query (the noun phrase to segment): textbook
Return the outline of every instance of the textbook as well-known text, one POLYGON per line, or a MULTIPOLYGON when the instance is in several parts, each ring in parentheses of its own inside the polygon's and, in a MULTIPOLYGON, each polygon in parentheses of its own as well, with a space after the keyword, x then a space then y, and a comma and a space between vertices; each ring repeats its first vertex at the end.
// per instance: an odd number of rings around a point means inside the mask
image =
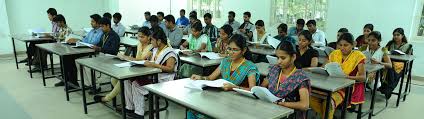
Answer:
POLYGON ((87 47, 91 48, 94 46, 92 44, 81 42, 77 42, 75 46, 71 46, 75 48, 87 47))
POLYGON ((201 52, 199 53, 201 57, 205 57, 212 60, 218 59, 222 59, 224 57, 220 57, 218 53, 212 52, 201 52))
POLYGON ((368 51, 363 51, 363 53, 366 57, 366 63, 371 63, 371 59, 375 59, 377 61, 382 61, 383 56, 382 52, 375 52, 374 54, 370 54, 372 53, 368 51))
POLYGON ((344 73, 342 69, 340 64, 335 62, 331 62, 331 63, 326 64, 324 68, 320 67, 311 67, 307 69, 309 70, 313 73, 322 74, 333 77, 337 77, 342 78, 347 77, 344 73))
POLYGON ((272 64, 277 64, 278 58, 273 56, 267 55, 266 57, 268 61, 269 64, 274 65, 272 64))
POLYGON ((275 37, 267 36, 268 44, 271 45, 275 50, 277 48, 281 41, 277 39, 273 38, 275 37))
POLYGON ((390 52, 390 54, 395 55, 403 55, 407 54, 399 50, 394 50, 390 52))
POLYGON ((251 91, 247 91, 242 89, 237 88, 233 88, 233 90, 243 95, 254 98, 263 100, 264 101, 272 103, 279 101, 284 102, 284 99, 277 97, 273 94, 266 88, 258 86, 255 86, 251 88, 251 91))
POLYGON ((144 65, 145 61, 144 60, 142 61, 130 61, 121 63, 115 64, 114 65, 120 68, 126 67, 130 67, 136 65, 144 65))
POLYGON ((193 80, 189 78, 187 78, 185 79, 191 81, 186 85, 184 86, 187 88, 199 90, 203 90, 207 88, 222 88, 224 83, 227 83, 232 84, 232 83, 224 79, 210 80, 193 80))

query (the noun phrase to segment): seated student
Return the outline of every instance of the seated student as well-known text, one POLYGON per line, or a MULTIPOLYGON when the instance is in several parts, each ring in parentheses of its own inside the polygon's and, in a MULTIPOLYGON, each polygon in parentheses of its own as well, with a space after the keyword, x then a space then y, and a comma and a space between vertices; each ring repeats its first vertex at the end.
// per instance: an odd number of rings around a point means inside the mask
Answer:
POLYGON ((117 12, 118 13, 114 13, 113 18, 114 25, 113 23, 112 28, 120 37, 123 37, 125 33, 125 28, 120 21, 121 21, 122 16, 121 14, 117 12))
MULTIPOLYGON (((94 15, 90 15, 91 21, 90 23, 93 29, 89 32, 87 34, 81 41, 82 42, 90 44, 95 45, 99 43, 103 34, 103 32, 99 25, 99 21, 101 18, 101 16, 97 14, 92 14, 94 15)), ((67 41, 69 43, 76 43, 79 39, 72 38, 67 41)))
POLYGON ((161 28, 164 30, 166 29, 165 25, 165 21, 163 20, 164 18, 164 13, 162 12, 157 12, 158 22, 158 24, 160 27, 161 28))
MULTIPOLYGON (((250 91, 251 88, 255 86, 259 83, 259 73, 258 69, 254 63, 249 60, 249 52, 247 47, 245 38, 239 34, 236 34, 231 37, 229 42, 228 49, 230 56, 222 60, 220 65, 213 73, 208 76, 191 75, 191 79, 196 80, 215 80, 221 77, 222 78, 236 85, 228 84, 224 84, 223 89, 227 91, 231 90, 234 88, 238 88, 250 91)), ((187 111, 187 119, 196 119, 211 118, 191 110, 187 111)))
MULTIPOLYGON (((173 48, 167 45, 167 39, 165 34, 161 28, 156 28, 160 30, 153 30, 154 31, 151 37, 151 43, 153 47, 152 52, 152 57, 147 61, 143 64, 147 67, 152 67, 161 69, 163 72, 158 74, 158 79, 159 83, 174 80, 177 71, 178 61, 178 57, 175 53, 173 48)), ((144 95, 148 95, 148 91, 141 86, 151 83, 153 80, 148 77, 142 77, 147 79, 142 79, 136 80, 132 82, 131 86, 126 86, 125 94, 126 96, 126 109, 131 110, 135 109, 135 113, 129 113, 130 116, 139 118, 143 118, 144 112, 144 95)), ((155 29, 155 27, 151 28, 155 29)))
POLYGON ((108 18, 108 19, 112 20, 112 14, 111 14, 108 12, 104 13, 103 16, 104 18, 108 18))
POLYGON ((116 32, 112 30, 111 26, 110 19, 106 18, 101 18, 99 21, 99 26, 102 28, 103 34, 99 43, 93 46, 93 49, 97 51, 99 51, 106 54, 117 55, 118 51, 119 51, 120 39, 120 38, 116 32))
MULTIPOLYGON (((337 39, 344 33, 348 33, 349 32, 347 28, 340 28, 337 33, 337 39)), ((334 49, 339 49, 337 47, 337 43, 335 42, 330 42, 328 45, 328 47, 330 47, 334 49)))
POLYGON ((195 22, 191 27, 191 31, 192 33, 187 40, 187 41, 184 42, 182 46, 182 49, 188 49, 192 50, 196 52, 201 52, 212 51, 212 48, 211 43, 208 36, 205 34, 203 34, 201 33, 202 29, 202 24, 199 22, 195 22))
POLYGON ((311 85, 309 77, 305 73, 302 69, 297 69, 294 62, 295 62, 297 56, 297 52, 294 46, 291 42, 286 41, 282 41, 279 45, 275 52, 278 59, 278 64, 272 65, 268 68, 269 72, 266 77, 263 81, 261 85, 262 87, 266 87, 271 93, 280 98, 285 99, 285 102, 278 101, 273 103, 290 108, 295 109, 295 113, 287 118, 294 119, 306 119, 306 111, 309 107, 309 96, 311 89, 311 85))
POLYGON ((363 46, 367 46, 368 43, 367 38, 368 34, 373 31, 374 26, 372 25, 374 24, 366 24, 363 28, 363 35, 358 36, 355 41, 356 41, 356 46, 354 47, 358 47, 358 48, 363 46))
POLYGON ((234 11, 229 11, 228 14, 228 21, 223 25, 230 25, 233 29, 235 33, 239 28, 240 26, 240 23, 237 21, 235 21, 235 17, 236 15, 234 11))
POLYGON ((278 33, 278 35, 274 36, 274 38, 279 40, 282 41, 288 41, 292 43, 293 44, 297 45, 299 43, 292 37, 287 35, 287 26, 288 28, 287 24, 283 23, 282 23, 277 27, 278 33))
POLYGON ((237 33, 242 35, 248 38, 249 41, 252 41, 252 35, 255 33, 251 33, 255 30, 255 26, 250 22, 251 14, 250 12, 244 12, 243 15, 243 21, 244 19, 243 25, 242 23, 238 29, 237 33))
MULTIPOLYGON (((360 104, 364 103, 365 99, 365 87, 363 82, 365 81, 365 61, 366 57, 361 51, 353 50, 354 44, 353 36, 349 33, 343 33, 337 41, 338 46, 340 49, 334 51, 330 54, 328 62, 335 62, 340 64, 343 71, 347 76, 346 78, 357 81, 354 85, 352 94, 352 98, 350 100, 349 104, 360 104)), ((339 91, 332 93, 332 97, 330 110, 328 114, 329 119, 332 119, 335 110, 338 105, 342 103, 345 95, 344 89, 339 90, 339 91)), ((326 106, 326 100, 321 99, 317 97, 311 97, 310 102, 311 100, 311 108, 323 116, 325 112, 326 106)), ((321 93, 318 91, 314 91, 312 92, 321 93)))
POLYGON ((191 31, 192 25, 196 23, 197 22, 198 22, 197 16, 193 15, 190 15, 189 18, 190 24, 185 27, 183 31, 183 34, 186 35, 190 35, 191 33, 191 31))
POLYGON ((322 31, 316 28, 316 21, 314 20, 309 20, 306 24, 307 26, 309 31, 311 32, 313 39, 314 42, 312 46, 318 47, 322 47, 326 45, 326 40, 325 33, 322 31))
POLYGON ((202 34, 205 34, 210 37, 209 38, 212 44, 213 47, 217 41, 216 40, 218 36, 218 28, 214 25, 212 23, 212 15, 210 13, 206 13, 204 16, 204 21, 206 25, 203 29, 202 34))
POLYGON ((314 49, 311 45, 312 41, 312 35, 309 31, 305 30, 299 33, 301 34, 298 35, 299 41, 298 49, 299 49, 297 57, 295 61, 298 66, 298 68, 304 68, 313 67, 317 67, 318 65, 318 51, 314 49))
POLYGON ((296 25, 295 27, 291 27, 288 31, 288 36, 290 36, 297 40, 297 37, 300 32, 304 30, 305 22, 305 20, 303 19, 297 19, 296 21, 296 25))
MULTIPOLYGON (((134 61, 148 60, 151 56, 152 54, 151 49, 153 48, 151 44, 150 43, 150 36, 151 34, 149 28, 144 26, 145 27, 141 27, 138 31, 138 37, 139 43, 137 47, 137 54, 135 58, 134 58, 130 56, 125 56, 125 55, 120 53, 120 54, 116 55, 121 59, 122 59, 134 61)), ((112 77, 111 82, 113 86, 114 87, 112 91, 110 92, 105 96, 98 95, 94 96, 94 100, 97 102, 106 102, 110 101, 118 95, 121 90, 119 81, 113 78, 112 77)), ((131 86, 131 84, 127 79, 125 82, 126 87, 127 86, 131 86)))
POLYGON ((150 28, 152 28, 150 22, 151 13, 148 11, 147 10, 144 14, 145 20, 142 24, 142 26, 146 26, 150 28))
POLYGON ((220 54, 220 56, 227 56, 228 54, 227 49, 229 40, 232 35, 233 30, 231 26, 227 24, 227 25, 222 26, 219 31, 219 36, 220 36, 217 40, 217 42, 214 49, 214 52, 216 52, 220 54))
POLYGON ((270 34, 266 32, 265 27, 264 21, 263 20, 259 20, 255 23, 256 29, 257 30, 253 31, 253 35, 252 40, 254 42, 256 42, 260 44, 268 44, 267 37, 271 35, 270 34))
POLYGON ((182 28, 186 27, 189 23, 189 19, 186 17, 185 16, 185 11, 186 10, 182 9, 180 11, 180 18, 177 19, 175 23, 176 23, 177 26, 182 28))
MULTIPOLYGON (((392 63, 390 57, 388 56, 388 52, 387 48, 383 47, 380 46, 380 42, 382 41, 380 32, 376 31, 371 31, 367 36, 368 45, 367 46, 363 46, 358 49, 361 51, 370 53, 369 57, 366 59, 370 61, 366 63, 379 64, 386 66, 384 67, 389 69, 392 67, 392 63), (382 59, 375 59, 376 57, 382 59)), ((368 74, 368 82, 370 82, 374 80, 376 73, 377 72, 373 72, 368 74)), ((381 83, 379 82, 372 82, 371 86, 375 85, 372 83, 377 83, 377 87, 378 89, 381 85, 381 83)))
POLYGON ((165 23, 166 27, 167 28, 163 29, 170 42, 171 46, 176 49, 178 49, 180 46, 181 41, 183 37, 183 33, 181 29, 177 27, 175 23, 175 19, 174 16, 170 15, 166 15, 168 16, 165 16, 165 23))
MULTIPOLYGON (((403 70, 405 66, 406 65, 402 62, 395 62, 395 61, 391 64, 393 65, 393 69, 389 70, 387 70, 387 75, 385 78, 385 80, 380 88, 382 93, 385 94, 387 99, 391 98, 391 93, 397 86, 399 82, 399 80, 404 71, 403 70)), ((406 54, 412 55, 413 51, 413 49, 412 45, 408 43, 406 36, 405 36, 403 28, 396 28, 393 32, 393 36, 392 40, 388 42, 386 46, 385 46, 389 52, 391 52, 395 50, 398 50, 405 53, 406 54)))
POLYGON ((59 28, 58 38, 60 41, 64 41, 67 36, 71 34, 72 34, 72 32, 71 27, 70 29, 66 23, 66 20, 64 16, 60 14, 58 15, 54 18, 53 19, 54 22, 56 22, 59 28))

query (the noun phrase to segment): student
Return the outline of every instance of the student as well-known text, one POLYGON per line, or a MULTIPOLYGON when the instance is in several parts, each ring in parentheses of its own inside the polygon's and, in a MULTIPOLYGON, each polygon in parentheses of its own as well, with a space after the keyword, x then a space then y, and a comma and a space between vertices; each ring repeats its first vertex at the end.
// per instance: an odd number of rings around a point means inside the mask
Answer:
POLYGON ((112 30, 111 26, 110 19, 106 18, 101 18, 99 21, 99 26, 102 28, 103 34, 101 38, 101 40, 98 44, 93 46, 93 50, 94 49, 97 51, 99 51, 106 54, 117 55, 118 51, 119 51, 120 39, 120 38, 116 32, 112 30))
POLYGON ((53 20, 58 25, 59 29, 58 38, 60 41, 64 41, 65 39, 68 35, 72 34, 72 32, 71 28, 70 28, 67 26, 65 17, 62 15, 60 14, 56 16, 53 20))
POLYGON ((296 21, 296 25, 295 27, 291 27, 288 31, 288 36, 290 36, 296 39, 297 39, 298 34, 304 30, 305 20, 303 19, 297 19, 296 21))
POLYGON ((152 28, 150 23, 150 19, 151 13, 148 11, 147 10, 144 14, 145 20, 142 25, 143 26, 148 26, 146 27, 152 28))
POLYGON ((355 40, 356 42, 356 47, 358 47, 367 46, 368 43, 367 38, 368 34, 373 31, 374 27, 373 24, 366 24, 363 28, 363 35, 361 35, 355 40))
POLYGON ((204 16, 204 21, 206 25, 203 29, 202 33, 208 35, 212 44, 212 46, 215 46, 216 40, 218 37, 218 28, 214 25, 212 23, 212 15, 210 13, 206 13, 204 16))
POLYGON ((107 18, 111 20, 112 20, 112 15, 108 12, 107 12, 103 14, 103 17, 107 18))
POLYGON ((240 23, 236 21, 235 20, 235 16, 236 16, 235 12, 231 11, 229 11, 228 14, 228 21, 223 25, 229 25, 234 29, 232 30, 237 31, 239 28, 240 27, 240 23))
MULTIPOLYGON (((347 28, 340 28, 337 33, 337 39, 344 33, 348 33, 349 32, 347 28)), ((335 42, 330 42, 328 45, 328 47, 330 47, 334 49, 339 49, 337 47, 337 43, 335 42)))
POLYGON ((113 20, 114 24, 112 25, 112 29, 121 37, 123 37, 125 33, 125 29, 124 25, 121 24, 123 23, 120 23, 122 16, 121 14, 117 12, 117 14, 116 12, 113 16, 113 20))
MULTIPOLYGON (((152 52, 152 56, 149 60, 145 62, 144 66, 149 67, 153 67, 162 70, 162 73, 158 73, 158 79, 159 83, 174 80, 176 75, 178 63, 178 55, 174 53, 174 49, 168 46, 167 39, 165 34, 160 27, 159 30, 152 30, 154 31, 151 37, 151 43, 153 47, 152 52)), ((135 110, 135 115, 133 117, 143 118, 144 112, 144 95, 148 95, 148 91, 141 86, 151 83, 153 79, 146 77, 142 77, 147 79, 142 79, 133 81, 131 87, 126 85, 126 88, 131 88, 130 92, 126 92, 126 98, 131 98, 131 100, 126 101, 127 105, 126 109, 131 110, 135 110)))
POLYGON ((203 34, 201 33, 202 29, 202 24, 199 22, 195 22, 191 28, 192 34, 190 35, 189 36, 188 40, 184 42, 182 46, 184 50, 185 49, 189 49, 194 51, 195 52, 203 52, 212 51, 212 48, 211 43, 208 36, 205 34, 203 34))
POLYGON ((158 22, 159 26, 164 30, 166 29, 165 25, 165 21, 163 21, 164 17, 164 13, 162 12, 157 12, 158 22))
POLYGON ((253 23, 250 22, 251 14, 250 12, 245 12, 243 13, 243 17, 244 23, 238 28, 238 32, 248 38, 249 38, 250 41, 252 41, 252 37, 254 33, 252 33, 255 29, 255 25, 254 27, 253 23))
MULTIPOLYGON (((150 43, 150 36, 151 34, 149 28, 144 26, 145 27, 141 27, 138 31, 138 37, 139 43, 137 47, 137 54, 135 58, 134 58, 130 56, 126 56, 122 54, 118 54, 117 56, 121 59, 134 61, 149 60, 152 54, 151 49, 153 48, 151 44, 150 43)), ((113 86, 113 90, 110 92, 105 96, 98 95, 94 96, 94 100, 97 102, 106 102, 110 101, 118 95, 121 90, 119 81, 116 79, 112 78, 111 81, 111 82, 113 86)), ((126 86, 129 87, 131 87, 131 85, 130 81, 126 80, 127 81, 124 81, 126 86)), ((126 87, 126 90, 124 91, 129 91, 126 87)), ((130 96, 132 95, 126 95, 126 97, 130 96)))
MULTIPOLYGON (((363 46, 358 50, 365 52, 370 53, 370 55, 368 55, 372 57, 367 57, 367 63, 384 65, 385 68, 392 68, 392 63, 390 57, 388 56, 388 52, 387 48, 383 47, 380 46, 380 42, 382 41, 380 32, 376 31, 371 31, 367 36, 368 45, 367 46, 363 46), (383 59, 374 59, 374 57, 379 57, 383 59)), ((377 72, 373 72, 368 74, 368 81, 370 82, 374 80, 376 73, 377 72)), ((379 82, 372 82, 372 86, 375 84, 373 83, 377 83, 377 87, 378 89, 381 85, 381 83, 379 82)))
MULTIPOLYGON (((100 27, 99 22, 101 18, 101 16, 97 14, 92 14, 94 15, 90 15, 91 21, 90 23, 93 29, 89 32, 87 34, 81 41, 82 42, 94 45, 100 44, 99 43, 103 34, 103 32, 101 28, 100 27)), ((80 39, 76 39, 72 38, 67 41, 69 43, 75 43, 80 39)))
POLYGON ((274 38, 279 40, 282 41, 288 41, 292 43, 293 44, 298 44, 296 40, 292 37, 287 35, 287 26, 288 28, 287 24, 283 23, 282 23, 277 27, 278 33, 278 35, 274 36, 274 38))
POLYGON ((182 9, 180 11, 180 18, 177 19, 176 24, 178 26, 182 28, 186 27, 189 23, 189 19, 186 17, 185 16, 185 11, 186 10, 182 9))
POLYGON ((165 27, 164 31, 167 37, 170 41, 172 48, 178 49, 180 46, 181 41, 183 36, 183 34, 182 30, 177 27, 175 23, 175 19, 174 16, 170 15, 166 15, 168 16, 165 16, 165 21, 166 29, 165 27))
MULTIPOLYGON (((219 78, 222 78, 234 84, 235 85, 225 83, 223 87, 224 91, 229 91, 234 88, 238 88, 250 91, 251 88, 255 86, 259 83, 259 73, 258 69, 254 63, 249 60, 249 54, 250 54, 246 45, 246 41, 244 37, 239 34, 236 34, 231 37, 229 42, 228 49, 230 56, 222 60, 220 66, 216 68, 214 72, 208 76, 192 75, 191 78, 193 80, 215 80, 219 78)), ((192 119, 211 118, 206 116, 192 110, 187 111, 187 118, 192 119)))
POLYGON ((325 33, 322 31, 316 28, 316 21, 314 20, 309 20, 306 24, 308 28, 309 32, 313 33, 312 34, 312 37, 314 41, 313 45, 311 46, 322 47, 326 45, 326 40, 325 33))
POLYGON ((197 18, 197 16, 193 14, 192 14, 189 16, 190 24, 185 27, 183 31, 183 34, 186 35, 190 35, 191 33, 192 25, 199 21, 197 18))
MULTIPOLYGON (((380 91, 386 96, 386 100, 390 98, 392 94, 392 91, 397 87, 400 78, 404 73, 403 68, 404 70, 405 64, 402 62, 397 62, 393 61, 392 64, 393 69, 388 69, 387 71, 387 75, 385 80, 380 88, 380 91)), ((398 50, 405 53, 406 54, 412 55, 413 51, 413 49, 412 45, 408 43, 406 36, 405 36, 403 28, 396 28, 393 32, 392 34, 393 36, 392 40, 388 42, 386 46, 385 46, 389 52, 393 52, 394 50, 398 50)))
MULTIPOLYGON (((349 104, 360 104, 364 103, 365 99, 365 87, 363 82, 365 81, 365 61, 366 57, 361 51, 353 50, 354 44, 353 36, 349 33, 343 33, 337 41, 338 46, 340 49, 334 51, 330 54, 328 62, 335 62, 340 64, 343 71, 347 76, 346 78, 356 81, 353 88, 352 97, 350 100, 349 104)), ((332 93, 332 100, 328 114, 329 119, 333 118, 334 111, 338 105, 342 103, 345 95, 345 89, 338 90, 340 91, 332 93)), ((325 112, 326 106, 326 100, 321 99, 317 97, 311 97, 311 108, 323 116, 325 112)))
POLYGON ((149 28, 157 27, 161 28, 159 25, 159 20, 157 16, 155 15, 151 15, 149 21, 150 23, 150 27, 149 28))
POLYGON ((217 41, 214 52, 216 52, 220 54, 220 56, 227 56, 228 54, 227 49, 229 40, 232 35, 233 30, 231 26, 227 24, 227 25, 222 26, 219 31, 220 31, 219 34, 220 34, 218 39, 217 40, 217 41))
POLYGON ((253 36, 251 41, 256 42, 260 44, 268 44, 267 37, 271 35, 270 34, 266 32, 265 27, 264 21, 262 20, 258 20, 255 24, 256 28, 253 32, 253 36))
POLYGON ((298 66, 298 68, 304 68, 313 67, 317 67, 318 65, 318 57, 319 55, 317 50, 316 50, 311 46, 312 42, 312 35, 309 31, 305 30, 301 32, 300 31, 298 38, 299 38, 299 42, 298 49, 299 49, 297 57, 295 61, 298 66))
POLYGON ((278 101, 274 102, 275 104, 286 107, 294 109, 295 113, 287 117, 290 119, 306 119, 306 111, 309 107, 309 98, 311 87, 310 79, 302 69, 297 69, 294 62, 295 62, 297 56, 297 52, 294 46, 291 42, 286 41, 282 41, 279 45, 275 52, 278 59, 278 64, 272 65, 268 68, 269 72, 266 77, 263 81, 261 85, 262 87, 266 87, 271 93, 280 98, 284 99, 284 101, 278 101))

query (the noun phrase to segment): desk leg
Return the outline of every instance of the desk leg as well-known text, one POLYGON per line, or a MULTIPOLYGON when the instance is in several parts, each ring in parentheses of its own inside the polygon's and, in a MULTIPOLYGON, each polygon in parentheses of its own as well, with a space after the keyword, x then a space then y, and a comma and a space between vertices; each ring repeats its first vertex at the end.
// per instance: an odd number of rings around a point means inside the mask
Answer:
POLYGON ((137 48, 131 48, 132 52, 132 56, 135 57, 136 57, 137 52, 137 48))
MULTIPOLYGON (((64 87, 65 85, 66 100, 69 101, 69 87, 67 86, 69 86, 67 81, 68 75, 67 77, 67 72, 64 70, 68 67, 64 67, 62 69, 64 76, 63 77, 64 87)), ((64 64, 64 56, 61 56, 60 58, 62 62, 61 61, 62 65, 62 66, 66 66, 64 64)))
MULTIPOLYGON (((160 119, 160 115, 159 100, 159 95, 156 95, 154 100, 156 104, 155 103, 156 113, 156 118, 159 119, 160 119)), ((159 83, 158 74, 153 75, 156 77, 153 79, 156 79, 156 83, 159 83)))
POLYGON ((413 62, 415 61, 411 61, 410 64, 409 70, 410 68, 409 72, 408 77, 409 82, 410 81, 409 85, 411 86, 409 86, 408 95, 410 93, 412 85, 412 79, 411 74, 412 76, 412 72, 413 62))
POLYGON ((95 72, 92 68, 90 71, 91 77, 91 85, 92 89, 91 89, 94 95, 95 94, 97 93, 96 83, 96 79, 95 72))
POLYGON ((402 95, 402 90, 403 86, 404 78, 406 72, 407 66, 407 62, 404 62, 405 66, 404 65, 403 71, 401 75, 401 80, 400 84, 399 82, 400 86, 398 93, 398 96, 396 104, 396 107, 400 106, 399 105, 400 99, 402 95))
POLYGON ((83 65, 80 65, 80 76, 82 91, 83 101, 83 105, 84 113, 86 114, 88 113, 87 108, 86 94, 85 92, 84 77, 84 72, 83 68, 84 69, 83 65))
POLYGON ((332 92, 328 92, 328 93, 326 101, 326 108, 325 112, 324 119, 328 119, 329 117, 329 115, 327 114, 329 114, 331 102, 332 92))
MULTIPOLYGON (((42 61, 41 63, 42 59, 43 58, 39 57, 40 63, 39 61, 40 71, 42 75, 43 85, 44 86, 46 86, 45 78, 43 65, 44 65, 42 61)), ((40 48, 39 47, 37 51, 38 53, 39 54, 42 52, 40 48)))
POLYGON ((350 86, 346 88, 345 92, 345 96, 343 102, 342 111, 341 118, 344 119, 345 119, 346 112, 348 105, 350 101, 351 95, 352 86, 350 86))
POLYGON ((16 65, 16 68, 19 69, 18 63, 16 50, 15 41, 14 37, 11 37, 12 41, 13 49, 14 56, 16 65))
POLYGON ((59 56, 60 58, 59 57, 60 62, 61 76, 63 81, 64 77, 64 68, 62 62, 63 64, 62 58, 61 57, 63 56, 59 56))
POLYGON ((407 69, 408 69, 407 73, 408 73, 406 84, 406 86, 404 92, 403 101, 407 100, 406 99, 406 97, 409 93, 408 92, 408 89, 409 91, 411 87, 410 86, 411 80, 409 79, 411 79, 410 75, 411 77, 411 73, 412 67, 411 69, 412 63, 413 62, 408 62, 407 67, 408 65, 407 69))
POLYGON ((53 77, 54 74, 54 70, 53 57, 53 53, 48 54, 50 55, 50 59, 51 71, 53 77))
POLYGON ((125 93, 124 80, 119 80, 121 88, 121 98, 122 112, 122 118, 125 119, 126 119, 126 106, 125 97, 125 93))
POLYGON ((370 112, 368 116, 369 119, 373 118, 372 117, 372 116, 374 109, 375 102, 375 98, 377 87, 377 85, 379 81, 381 70, 379 70, 378 72, 377 70, 375 77, 374 81, 375 81, 373 90, 372 91, 371 103, 370 108, 370 112))
POLYGON ((153 99, 153 95, 155 95, 151 92, 150 91, 148 95, 149 109, 149 119, 154 119, 154 112, 153 109, 154 111, 153 104, 154 106, 153 99))
POLYGON ((29 68, 30 78, 33 78, 32 73, 32 68, 31 67, 32 63, 32 59, 28 52, 28 43, 27 42, 25 43, 27 54, 28 60, 28 64, 29 68))

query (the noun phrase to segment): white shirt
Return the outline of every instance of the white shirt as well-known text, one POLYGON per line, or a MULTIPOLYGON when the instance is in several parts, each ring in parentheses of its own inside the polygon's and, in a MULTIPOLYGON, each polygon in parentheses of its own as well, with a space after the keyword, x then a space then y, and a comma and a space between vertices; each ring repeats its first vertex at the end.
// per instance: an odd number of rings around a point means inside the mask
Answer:
POLYGON ((325 40, 325 33, 322 31, 318 29, 317 29, 315 33, 312 34, 312 39, 313 37, 314 42, 313 46, 319 46, 317 47, 324 46, 326 45, 325 40))
MULTIPOLYGON (((252 38, 253 42, 256 42, 261 44, 265 44, 264 40, 265 41, 268 35, 269 37, 270 35, 270 34, 266 32, 264 34, 261 38, 258 38, 258 35, 256 34, 258 34, 256 30, 254 30, 253 33, 253 37, 252 38)), ((266 44, 268 44, 267 42, 266 44)))
POLYGON ((115 24, 114 22, 112 26, 111 26, 114 31, 121 37, 123 37, 125 32, 125 28, 121 23, 115 24))

